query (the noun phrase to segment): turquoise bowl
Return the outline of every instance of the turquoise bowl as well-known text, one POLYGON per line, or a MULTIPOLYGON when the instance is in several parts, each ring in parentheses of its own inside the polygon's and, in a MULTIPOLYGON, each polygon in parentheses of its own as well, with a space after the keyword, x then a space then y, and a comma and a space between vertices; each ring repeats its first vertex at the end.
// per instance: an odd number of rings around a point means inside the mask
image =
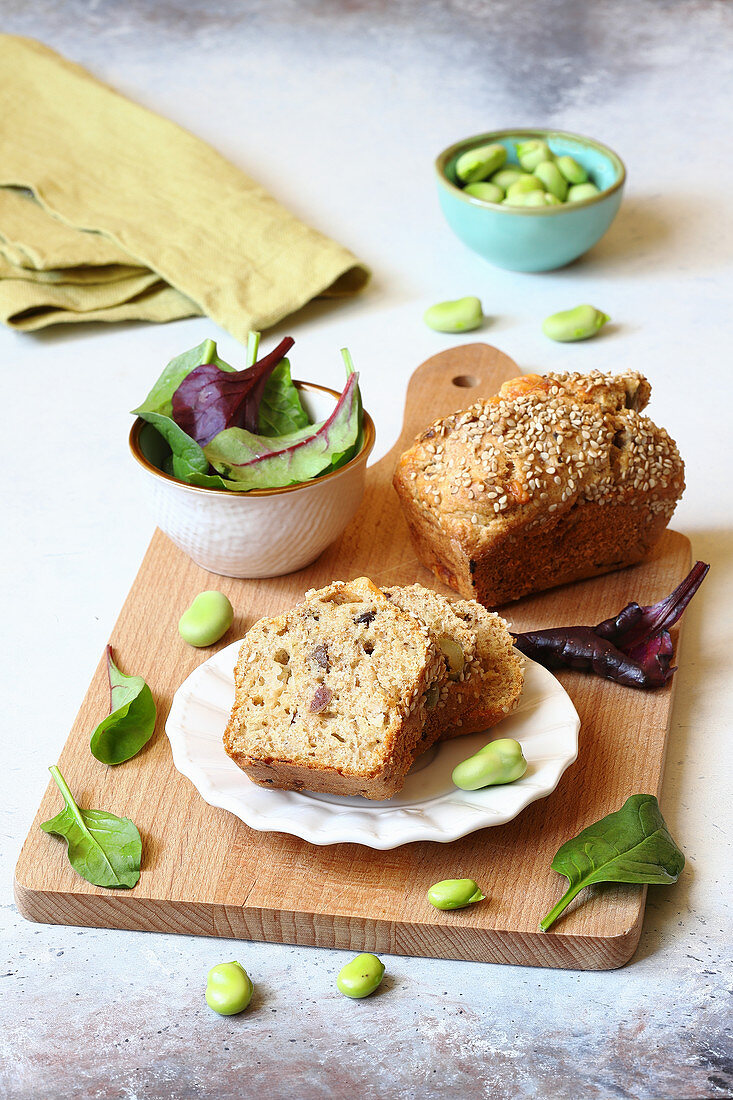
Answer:
POLYGON ((446 148, 436 159, 439 201, 446 220, 457 236, 470 248, 497 266, 513 271, 536 272, 557 269, 575 260, 598 242, 610 226, 620 207, 626 176, 625 165, 614 151, 595 140, 567 132, 549 129, 516 129, 490 132, 467 138, 446 148), (456 158, 468 150, 488 143, 501 143, 507 150, 506 166, 517 165, 516 142, 536 138, 545 139, 554 155, 571 155, 583 166, 601 193, 583 201, 548 207, 515 207, 486 202, 466 194, 458 184, 455 169, 456 158))

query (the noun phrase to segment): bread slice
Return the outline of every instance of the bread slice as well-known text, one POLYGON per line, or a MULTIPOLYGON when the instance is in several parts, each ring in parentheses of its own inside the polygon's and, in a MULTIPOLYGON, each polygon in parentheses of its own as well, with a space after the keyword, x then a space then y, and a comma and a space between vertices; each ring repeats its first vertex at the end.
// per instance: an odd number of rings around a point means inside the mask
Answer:
POLYGON ((515 646, 506 621, 499 615, 486 609, 474 599, 453 602, 453 610, 475 634, 475 658, 471 665, 470 679, 466 684, 465 709, 458 729, 453 731, 454 736, 463 733, 478 732, 492 727, 514 710, 522 693, 524 659, 515 646))
POLYGON ((225 750, 255 783, 286 789, 364 796, 373 799, 387 799, 401 788, 422 740, 428 694, 438 692, 445 678, 445 662, 426 626, 395 605, 368 579, 362 578, 307 593, 305 601, 279 617, 262 619, 251 628, 243 642, 235 672, 235 704, 224 735, 225 750))
POLYGON ((423 742, 426 748, 437 740, 489 729, 509 713, 517 704, 523 685, 523 663, 521 655, 515 648, 505 620, 473 601, 455 602, 418 584, 387 589, 385 593, 393 602, 425 623, 446 662, 446 677, 444 683, 434 689, 435 698, 429 698, 423 742))

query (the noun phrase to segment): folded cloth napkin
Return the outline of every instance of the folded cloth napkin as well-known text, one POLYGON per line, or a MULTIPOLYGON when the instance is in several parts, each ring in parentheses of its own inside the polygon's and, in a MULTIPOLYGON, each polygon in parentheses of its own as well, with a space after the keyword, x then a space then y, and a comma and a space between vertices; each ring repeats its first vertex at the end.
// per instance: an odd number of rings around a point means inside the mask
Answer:
POLYGON ((98 233, 79 231, 48 215, 34 199, 31 192, 0 187, 0 318, 11 327, 23 331, 32 331, 53 323, 96 320, 111 321, 138 319, 165 321, 201 313, 195 304, 146 267, 131 263, 131 257, 112 241, 98 233))
POLYGON ((37 41, 0 34, 0 116, 5 120, 0 157, 0 321, 25 332, 59 322, 135 319, 165 321, 204 313, 243 342, 249 330, 268 328, 319 295, 344 296, 357 292, 368 282, 369 270, 344 248, 303 223, 213 149, 178 126, 133 103, 37 41))

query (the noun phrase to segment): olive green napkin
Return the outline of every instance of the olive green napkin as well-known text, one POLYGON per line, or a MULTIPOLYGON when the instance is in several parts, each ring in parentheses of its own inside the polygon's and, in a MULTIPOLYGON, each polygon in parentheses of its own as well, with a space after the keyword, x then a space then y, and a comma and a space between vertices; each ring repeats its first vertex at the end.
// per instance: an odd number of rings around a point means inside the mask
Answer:
POLYGON ((178 126, 127 100, 42 44, 29 39, 0 34, 0 115, 5 121, 0 158, 0 320, 18 330, 33 330, 58 322, 135 319, 163 321, 205 313, 241 341, 250 329, 266 329, 319 295, 348 296, 365 286, 370 272, 349 251, 301 222, 213 149, 178 126))

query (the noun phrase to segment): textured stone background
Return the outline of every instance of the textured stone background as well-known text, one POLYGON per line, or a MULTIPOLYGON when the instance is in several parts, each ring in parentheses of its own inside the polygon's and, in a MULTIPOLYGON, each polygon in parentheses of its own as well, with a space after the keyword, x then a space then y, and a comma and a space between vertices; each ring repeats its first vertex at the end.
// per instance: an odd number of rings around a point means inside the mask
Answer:
MULTIPOLYGON (((214 940, 29 925, 11 904, 12 867, 45 783, 151 533, 125 451, 128 415, 168 357, 212 333, 206 319, 158 327, 87 328, 29 338, 0 333, 6 394, 3 569, 6 640, 1 817, 3 965, 0 1004, 0 1093, 12 1097, 179 1098, 202 1097, 398 1097, 675 1098, 731 1096, 729 986, 724 967, 730 935, 730 731, 733 707, 728 663, 731 635, 729 435, 730 361, 730 106, 733 89, 733 7, 722 3, 559 2, 285 3, 4 0, 3 30, 40 37, 122 91, 204 136, 303 217, 350 246, 375 268, 374 286, 361 300, 338 307, 316 304, 287 326, 298 339, 298 374, 328 383, 340 379, 338 348, 347 342, 363 371, 365 400, 379 426, 381 455, 397 434, 406 379, 420 360, 455 341, 424 330, 421 312, 433 300, 478 292, 491 319, 484 337, 512 355, 524 370, 632 366, 646 370, 655 386, 652 414, 676 436, 688 465, 688 490, 674 521, 715 569, 689 612, 661 808, 689 858, 677 888, 651 888, 640 951, 623 971, 587 974, 391 957, 380 994, 363 1003, 347 1003, 333 987, 344 953, 214 940), (618 149, 629 167, 628 197, 610 234, 587 258, 563 271, 540 277, 500 273, 463 249, 441 222, 430 177, 430 158, 453 139, 495 126, 553 124, 595 135, 618 149), (215 961, 239 957, 258 987, 251 1009, 240 1018, 217 1018, 202 1001, 204 973, 215 961), (585 299, 612 313, 615 324, 598 341, 571 349, 549 344, 538 331, 542 316, 585 299)), ((231 339, 214 331, 227 358, 236 354, 231 339)))

